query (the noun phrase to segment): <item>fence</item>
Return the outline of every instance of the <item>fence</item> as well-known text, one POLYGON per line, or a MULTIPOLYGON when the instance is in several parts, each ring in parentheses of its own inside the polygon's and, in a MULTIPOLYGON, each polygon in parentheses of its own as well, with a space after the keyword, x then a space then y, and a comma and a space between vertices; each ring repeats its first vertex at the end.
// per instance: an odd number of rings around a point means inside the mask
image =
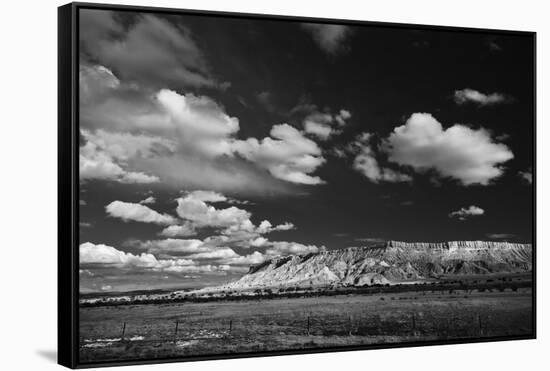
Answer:
POLYGON ((121 342, 141 342, 145 341, 166 343, 190 340, 228 340, 238 342, 239 339, 257 339, 264 342, 274 337, 289 337, 305 340, 304 337, 394 337, 428 339, 473 338, 477 337, 507 335, 531 331, 531 315, 519 316, 515 313, 503 311, 492 313, 483 312, 455 313, 451 315, 447 313, 430 313, 410 311, 384 314, 354 313, 325 314, 313 313, 302 313, 302 315, 290 315, 286 313, 274 313, 259 315, 247 315, 226 317, 194 316, 171 318, 163 320, 155 319, 100 322, 93 325, 81 326, 81 347, 99 347, 103 344, 111 344, 121 342))

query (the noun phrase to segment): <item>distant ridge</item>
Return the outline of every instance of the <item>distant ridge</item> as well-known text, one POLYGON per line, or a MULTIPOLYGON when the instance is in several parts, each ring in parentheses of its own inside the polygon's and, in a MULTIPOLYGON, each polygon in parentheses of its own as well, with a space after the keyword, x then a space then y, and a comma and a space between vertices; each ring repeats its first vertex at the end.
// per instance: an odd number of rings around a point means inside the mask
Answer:
POLYGON ((304 255, 293 255, 272 258, 260 264, 251 266, 247 274, 236 281, 218 288, 240 290, 244 289, 268 287, 312 286, 393 284, 403 282, 436 279, 443 275, 473 275, 503 273, 523 273, 532 271, 532 244, 484 241, 453 241, 436 243, 388 241, 373 246, 365 247, 355 247, 326 251, 304 255))

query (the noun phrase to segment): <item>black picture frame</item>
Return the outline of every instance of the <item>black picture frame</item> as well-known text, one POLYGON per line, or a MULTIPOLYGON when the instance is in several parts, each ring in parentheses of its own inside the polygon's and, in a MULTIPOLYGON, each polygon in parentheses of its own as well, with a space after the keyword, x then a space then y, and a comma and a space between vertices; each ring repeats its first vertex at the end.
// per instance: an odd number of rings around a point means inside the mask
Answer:
POLYGON ((71 3, 58 7, 58 363, 69 368, 81 368, 193 361, 300 354, 335 352, 387 348, 393 348, 518 340, 536 339, 536 245, 536 67, 536 33, 532 32, 393 23, 335 19, 324 19, 303 17, 179 9, 91 3, 71 3), (347 346, 302 350, 298 349, 285 351, 261 351, 254 353, 236 353, 221 355, 197 356, 171 358, 82 363, 78 359, 79 337, 79 303, 79 258, 78 254, 79 234, 78 220, 79 210, 79 161, 79 86, 79 13, 80 9, 91 9, 114 10, 133 12, 197 15, 213 17, 228 17, 244 19, 314 22, 319 23, 335 23, 347 25, 370 25, 399 29, 440 30, 475 33, 484 32, 506 35, 520 35, 531 39, 533 47, 533 92, 532 111, 533 139, 532 147, 533 169, 533 223, 532 227, 533 241, 533 289, 532 302, 533 330, 532 334, 521 336, 484 337, 479 339, 426 341, 362 346, 347 346))

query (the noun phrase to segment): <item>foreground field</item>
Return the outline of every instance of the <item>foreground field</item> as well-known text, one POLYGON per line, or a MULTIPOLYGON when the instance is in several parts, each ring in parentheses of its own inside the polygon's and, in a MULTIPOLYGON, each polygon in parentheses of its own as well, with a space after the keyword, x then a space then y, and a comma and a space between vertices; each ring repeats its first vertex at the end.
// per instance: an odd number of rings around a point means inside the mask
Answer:
POLYGON ((241 301, 90 307, 80 309, 80 361, 85 362, 147 359, 201 355, 208 355, 280 350, 311 349, 326 347, 436 340, 505 336, 527 336, 533 333, 532 322, 531 289, 520 289, 516 291, 492 292, 461 291, 445 292, 412 292, 370 295, 342 295, 326 297, 265 299, 241 301))

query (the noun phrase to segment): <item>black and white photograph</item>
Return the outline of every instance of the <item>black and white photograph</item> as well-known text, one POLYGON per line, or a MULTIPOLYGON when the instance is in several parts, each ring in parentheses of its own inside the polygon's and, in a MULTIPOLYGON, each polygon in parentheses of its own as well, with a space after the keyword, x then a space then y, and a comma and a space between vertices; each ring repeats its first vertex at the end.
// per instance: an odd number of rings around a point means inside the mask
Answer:
POLYGON ((534 153, 535 119, 534 33, 312 19, 249 16, 80 6, 77 15, 78 73, 77 80, 78 212, 78 358, 80 365, 107 363, 263 354, 533 338, 535 333, 534 302, 534 153))

